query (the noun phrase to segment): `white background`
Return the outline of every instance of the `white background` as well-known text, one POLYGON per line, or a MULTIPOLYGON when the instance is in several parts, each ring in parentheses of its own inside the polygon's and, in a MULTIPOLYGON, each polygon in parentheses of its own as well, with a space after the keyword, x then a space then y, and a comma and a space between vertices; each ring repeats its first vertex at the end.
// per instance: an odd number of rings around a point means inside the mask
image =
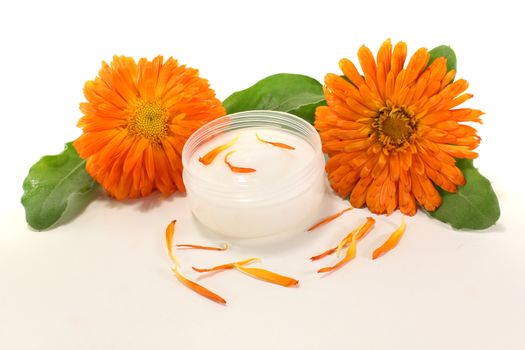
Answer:
MULTIPOLYGON (((340 1, 181 2, 173 1, 109 2, 4 1, 0 6, 0 150, 1 154, 0 273, 0 349, 350 349, 525 349, 525 243, 522 176, 524 77, 523 13, 514 2, 499 1, 367 2, 340 1), (337 61, 344 56, 354 60, 360 44, 366 43, 374 52, 387 37, 408 42, 410 53, 418 48, 450 43, 458 57, 458 75, 471 82, 470 92, 476 95, 469 105, 486 111, 480 131, 483 140, 477 165, 492 182, 501 202, 502 218, 496 226, 482 233, 457 232, 421 213, 407 220, 408 230, 397 248, 379 260, 371 261, 371 252, 401 220, 399 214, 378 218, 375 231, 360 245, 356 260, 335 273, 320 279, 314 271, 325 263, 311 263, 306 258, 330 246, 369 213, 365 210, 356 210, 311 235, 302 234, 280 241, 234 242, 230 252, 179 252, 187 276, 195 278, 189 267, 254 256, 263 258, 262 266, 301 279, 300 288, 288 289, 260 282, 231 270, 199 281, 228 299, 228 306, 220 306, 200 297, 178 283, 172 275, 163 242, 163 229, 170 219, 178 218, 177 237, 180 242, 215 244, 224 239, 201 232, 194 222, 183 195, 163 200, 153 196, 144 201, 120 203, 104 198, 95 201, 78 219, 46 233, 28 230, 20 202, 22 182, 30 166, 43 155, 61 152, 64 143, 80 135, 76 126, 84 81, 95 78, 102 60, 110 61, 114 54, 153 58, 160 53, 199 69, 222 99, 270 74, 281 72, 303 73, 321 80, 328 71, 338 73, 337 61)), ((345 202, 329 195, 321 216, 344 207, 345 202)))

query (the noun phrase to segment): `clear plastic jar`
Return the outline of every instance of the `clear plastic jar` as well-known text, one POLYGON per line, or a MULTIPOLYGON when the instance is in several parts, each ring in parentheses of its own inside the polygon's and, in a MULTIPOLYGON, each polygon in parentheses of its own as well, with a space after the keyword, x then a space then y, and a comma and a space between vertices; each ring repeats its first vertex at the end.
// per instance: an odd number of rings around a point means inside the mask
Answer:
POLYGON ((281 112, 260 110, 236 113, 216 119, 200 128, 187 140, 182 153, 183 177, 192 211, 197 219, 204 225, 214 231, 224 235, 241 238, 247 238, 304 231, 311 225, 324 194, 324 171, 325 161, 318 133, 307 121, 290 114, 281 112), (258 171, 251 174, 230 174, 223 161, 224 155, 227 151, 222 152, 214 161, 213 167, 199 163, 197 158, 216 146, 211 144, 218 138, 231 139, 234 135, 244 135, 244 143, 239 141, 238 150, 240 157, 237 161, 251 162, 258 171), (293 151, 282 149, 256 140, 254 136, 260 134, 284 140, 289 144, 297 147, 293 151))

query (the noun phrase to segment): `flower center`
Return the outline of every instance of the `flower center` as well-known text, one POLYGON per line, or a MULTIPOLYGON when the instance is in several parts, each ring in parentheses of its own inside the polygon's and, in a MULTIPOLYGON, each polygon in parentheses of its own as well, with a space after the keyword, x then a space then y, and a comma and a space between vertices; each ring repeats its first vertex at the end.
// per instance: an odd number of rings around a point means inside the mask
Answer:
POLYGON ((405 106, 395 107, 387 106, 380 109, 372 125, 375 131, 377 137, 384 147, 389 150, 396 149, 401 149, 407 146, 409 141, 416 131, 416 122, 412 113, 405 106))
POLYGON ((130 119, 128 123, 128 130, 133 134, 147 138, 151 141, 157 143, 167 134, 167 112, 166 108, 162 106, 162 104, 156 101, 152 102, 150 101, 138 100, 131 104, 129 109, 130 119))

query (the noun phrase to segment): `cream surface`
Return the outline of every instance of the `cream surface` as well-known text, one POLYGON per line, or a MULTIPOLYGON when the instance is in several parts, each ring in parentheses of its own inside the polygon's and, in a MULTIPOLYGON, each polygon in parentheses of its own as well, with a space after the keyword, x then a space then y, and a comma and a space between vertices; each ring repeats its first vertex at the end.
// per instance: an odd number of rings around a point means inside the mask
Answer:
POLYGON ((217 136, 197 149, 189 161, 189 171, 196 173, 199 177, 219 186, 229 186, 233 192, 240 186, 251 186, 254 190, 259 189, 263 191, 268 188, 273 187, 276 183, 296 174, 310 163, 315 154, 311 145, 301 138, 285 131, 260 128, 250 128, 246 129, 230 131, 217 136), (219 154, 211 164, 207 165, 202 164, 198 159, 216 147, 227 143, 237 136, 239 135, 237 142, 232 146, 219 154), (224 161, 225 155, 231 151, 236 151, 227 158, 232 165, 257 169, 252 173, 236 173, 231 171, 224 161), (278 147, 259 141, 256 135, 267 141, 280 142, 296 148, 291 150, 278 147))
POLYGON ((285 130, 266 128, 247 128, 228 132, 219 135, 199 147, 192 155, 185 170, 185 182, 193 213, 207 227, 222 234, 238 237, 256 237, 273 234, 302 231, 310 225, 324 194, 324 158, 307 141, 285 130), (221 152, 210 165, 205 165, 198 161, 203 156, 216 147, 227 143, 239 135, 237 142, 229 148, 221 152), (231 151, 236 151, 227 158, 232 165, 256 169, 254 173, 237 173, 232 171, 224 161, 225 155, 231 151), (290 150, 259 141, 256 135, 267 141, 284 143, 296 149, 290 150))

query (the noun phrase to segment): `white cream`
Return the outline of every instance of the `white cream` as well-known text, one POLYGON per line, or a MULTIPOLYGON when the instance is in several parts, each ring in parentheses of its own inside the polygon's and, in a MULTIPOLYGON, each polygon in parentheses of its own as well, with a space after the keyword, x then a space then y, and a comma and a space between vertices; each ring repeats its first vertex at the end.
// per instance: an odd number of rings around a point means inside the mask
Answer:
MULTIPOLYGON (((226 131, 206 133, 206 125, 188 140, 189 144, 201 135, 209 134, 188 151, 186 145, 183 157, 184 163, 184 179, 193 213, 204 225, 217 232, 234 237, 257 237, 279 233, 298 232, 307 228, 312 222, 313 215, 318 208, 324 194, 324 158, 320 149, 319 137, 313 128, 301 119, 279 112, 253 111, 230 116, 225 124, 226 131), (298 130, 284 129, 270 123, 271 117, 262 115, 260 122, 243 123, 255 113, 269 113, 277 118, 285 118, 283 122, 290 124, 298 123, 298 130), (217 146, 227 143, 239 134, 239 137, 235 144, 218 155, 210 165, 203 165, 198 159, 217 146), (224 161, 225 155, 231 151, 236 151, 227 159, 233 166, 253 168, 257 171, 250 173, 237 173, 232 171, 224 161), (264 140, 283 143, 296 148, 291 150, 278 147, 259 141, 256 134, 264 140)), ((209 130, 214 130, 214 126, 221 122, 214 121, 209 130)))

